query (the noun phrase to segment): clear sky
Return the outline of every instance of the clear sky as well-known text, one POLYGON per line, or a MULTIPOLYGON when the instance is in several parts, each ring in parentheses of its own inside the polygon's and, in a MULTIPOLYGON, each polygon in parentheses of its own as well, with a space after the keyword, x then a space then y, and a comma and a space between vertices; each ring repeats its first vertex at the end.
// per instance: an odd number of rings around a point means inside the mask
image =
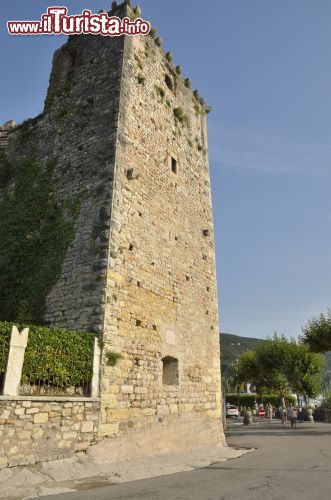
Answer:
MULTIPOLYGON (((205 2, 190 0, 139 0, 144 17, 150 19, 164 40, 165 49, 173 51, 176 64, 181 64, 186 75, 214 109, 208 117, 210 162, 212 177, 221 324, 222 331, 247 336, 265 337, 275 330, 286 335, 298 335, 307 319, 331 306, 331 98, 331 2, 327 0, 212 0, 205 2)), ((66 40, 62 37, 10 37, 6 31, 6 20, 11 19, 38 19, 49 5, 66 5, 71 13, 80 13, 84 7, 97 12, 102 8, 109 10, 111 2, 107 0, 68 0, 49 2, 42 0, 1 0, 0 21, 0 124, 12 118, 18 122, 41 113, 48 83, 53 51, 66 40)))

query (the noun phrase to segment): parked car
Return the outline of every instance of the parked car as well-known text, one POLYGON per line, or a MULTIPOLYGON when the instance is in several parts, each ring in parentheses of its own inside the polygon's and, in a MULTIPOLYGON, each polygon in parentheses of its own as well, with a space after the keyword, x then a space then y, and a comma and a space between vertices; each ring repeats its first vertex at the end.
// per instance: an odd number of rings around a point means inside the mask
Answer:
POLYGON ((226 417, 237 417, 238 419, 239 413, 238 408, 234 405, 228 404, 226 406, 226 417))

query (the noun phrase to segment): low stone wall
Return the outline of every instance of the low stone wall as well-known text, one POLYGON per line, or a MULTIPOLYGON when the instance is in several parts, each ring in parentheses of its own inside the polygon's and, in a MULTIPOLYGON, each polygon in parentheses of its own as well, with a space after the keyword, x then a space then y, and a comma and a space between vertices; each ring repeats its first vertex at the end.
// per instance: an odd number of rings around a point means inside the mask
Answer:
POLYGON ((86 450, 97 438, 99 428, 100 400, 95 398, 51 397, 16 397, 0 396, 0 469, 8 466, 32 464, 37 462, 70 456, 76 451, 86 450))

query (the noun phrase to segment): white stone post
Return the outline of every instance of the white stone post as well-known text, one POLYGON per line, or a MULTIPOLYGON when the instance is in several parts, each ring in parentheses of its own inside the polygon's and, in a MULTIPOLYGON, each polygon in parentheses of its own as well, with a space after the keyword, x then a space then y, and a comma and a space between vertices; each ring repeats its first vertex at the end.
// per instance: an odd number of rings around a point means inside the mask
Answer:
POLYGON ((24 328, 20 333, 16 326, 13 326, 11 332, 8 355, 7 368, 5 376, 3 395, 10 396, 16 396, 18 395, 24 359, 25 350, 27 345, 29 328, 24 328))
POLYGON ((92 385, 91 396, 94 397, 98 397, 99 395, 99 389, 100 373, 101 351, 99 344, 99 340, 98 337, 95 337, 94 344, 93 365, 93 370, 92 385))

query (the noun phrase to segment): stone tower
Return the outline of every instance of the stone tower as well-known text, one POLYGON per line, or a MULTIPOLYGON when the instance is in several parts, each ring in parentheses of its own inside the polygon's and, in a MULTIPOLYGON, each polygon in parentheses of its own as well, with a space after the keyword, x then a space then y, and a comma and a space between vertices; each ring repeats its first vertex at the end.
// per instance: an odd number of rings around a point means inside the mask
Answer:
MULTIPOLYGON (((56 157, 53 179, 59 200, 80 199, 80 207, 75 236, 67 252, 59 279, 47 297, 44 318, 48 325, 99 332, 104 340, 100 389, 102 409, 100 417, 100 434, 134 447, 141 441, 145 449, 165 449, 223 442, 220 400, 220 361, 214 243, 206 126, 207 107, 182 74, 181 67, 173 66, 171 54, 163 52, 159 39, 151 35, 113 38, 83 35, 70 38, 67 43, 55 52, 44 113, 25 124, 27 135, 33 132, 38 159, 43 166, 56 157), (114 367, 107 365, 108 352, 122 355, 114 367)), ((15 128, 8 133, 6 154, 12 162, 27 154, 31 145, 27 139, 17 151, 15 138, 19 132, 15 128)), ((111 14, 132 17, 138 13, 126 2, 118 7, 114 2, 111 14)))

